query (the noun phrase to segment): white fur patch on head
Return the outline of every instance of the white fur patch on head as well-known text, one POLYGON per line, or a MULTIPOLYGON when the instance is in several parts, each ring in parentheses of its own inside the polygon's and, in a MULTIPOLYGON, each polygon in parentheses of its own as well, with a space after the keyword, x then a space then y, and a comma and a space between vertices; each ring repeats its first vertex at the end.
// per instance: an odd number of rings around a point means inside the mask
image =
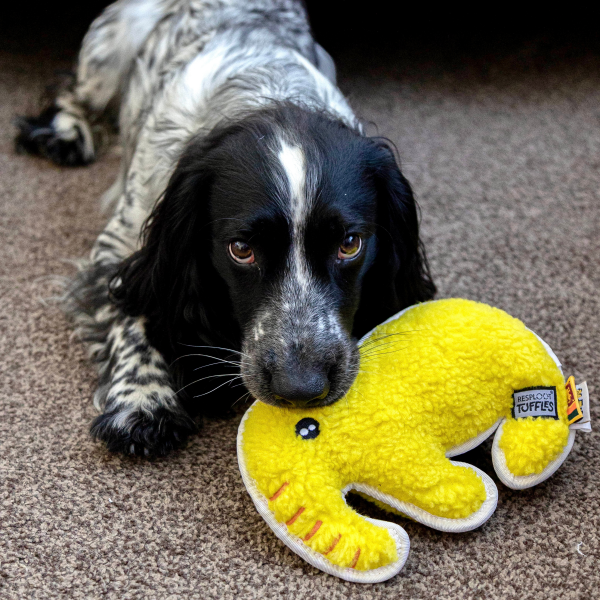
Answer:
POLYGON ((304 252, 304 234, 305 224, 309 211, 309 200, 307 192, 307 171, 305 154, 300 146, 288 144, 285 140, 280 140, 280 148, 278 156, 280 162, 286 175, 290 197, 290 214, 292 225, 292 267, 295 277, 303 292, 307 291, 309 284, 309 278, 308 267, 304 252))
POLYGON ((288 180, 291 198, 292 214, 292 219, 295 226, 301 223, 306 213, 306 165, 304 151, 298 146, 291 146, 282 140, 281 145, 281 149, 278 156, 288 180))

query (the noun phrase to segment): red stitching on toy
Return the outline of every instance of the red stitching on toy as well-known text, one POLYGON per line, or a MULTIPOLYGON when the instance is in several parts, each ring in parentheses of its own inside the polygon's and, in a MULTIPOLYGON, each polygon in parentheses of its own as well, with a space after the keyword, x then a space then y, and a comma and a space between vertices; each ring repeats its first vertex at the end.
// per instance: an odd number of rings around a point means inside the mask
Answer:
POLYGON ((332 551, 336 546, 340 540, 342 536, 340 533, 335 539, 332 544, 328 549, 328 550, 323 553, 325 555, 332 551))
POLYGON ((319 529, 322 524, 322 521, 318 520, 313 527, 309 533, 305 536, 304 541, 307 541, 314 536, 319 529))
POLYGON ((297 519, 304 511, 305 509, 304 507, 300 507, 297 512, 290 520, 286 522, 286 525, 292 525, 297 519))
POLYGON ((277 491, 270 499, 269 497, 269 501, 273 501, 277 499, 289 484, 289 482, 284 482, 280 488, 277 491))
POLYGON ((354 569, 355 568, 360 556, 361 550, 359 547, 356 553, 355 553, 353 561, 350 568, 354 569))

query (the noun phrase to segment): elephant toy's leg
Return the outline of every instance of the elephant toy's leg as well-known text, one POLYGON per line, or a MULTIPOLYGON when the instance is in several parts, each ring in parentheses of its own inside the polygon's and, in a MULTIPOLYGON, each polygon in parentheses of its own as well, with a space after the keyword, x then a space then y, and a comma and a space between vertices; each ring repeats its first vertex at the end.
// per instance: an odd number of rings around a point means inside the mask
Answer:
POLYGON ((305 480, 302 485, 291 482, 282 482, 280 486, 269 499, 269 507, 279 523, 285 523, 289 532, 298 537, 308 546, 325 557, 335 565, 363 570, 375 569, 392 563, 398 559, 396 543, 386 528, 378 526, 359 515, 346 504, 341 489, 332 485, 308 487, 305 480))
POLYGON ((495 434, 492 452, 494 468, 500 479, 507 486, 514 489, 524 489, 540 483, 552 475, 567 457, 572 447, 576 431, 569 430, 565 416, 559 419, 518 419, 508 418, 500 426, 495 434))
MULTIPOLYGON (((395 457, 387 462, 385 472, 380 474, 377 479, 371 478, 365 482, 377 491, 399 501, 403 505, 413 505, 431 515, 451 519, 464 519, 477 512, 489 496, 482 474, 468 465, 452 462, 445 457, 442 450, 432 449, 428 452, 422 452, 415 456, 405 457, 395 457)), ((399 508, 400 512, 407 512, 399 508)))

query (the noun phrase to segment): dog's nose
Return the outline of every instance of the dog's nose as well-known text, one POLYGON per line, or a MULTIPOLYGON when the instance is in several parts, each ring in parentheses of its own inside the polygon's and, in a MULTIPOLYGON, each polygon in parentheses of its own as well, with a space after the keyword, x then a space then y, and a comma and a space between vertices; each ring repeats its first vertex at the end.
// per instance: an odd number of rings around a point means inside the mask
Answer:
POLYGON ((276 400, 281 401, 285 404, 290 404, 295 407, 319 406, 319 400, 323 400, 329 392, 330 385, 326 372, 312 371, 308 372, 297 369, 290 373, 273 373, 271 381, 271 390, 276 400))

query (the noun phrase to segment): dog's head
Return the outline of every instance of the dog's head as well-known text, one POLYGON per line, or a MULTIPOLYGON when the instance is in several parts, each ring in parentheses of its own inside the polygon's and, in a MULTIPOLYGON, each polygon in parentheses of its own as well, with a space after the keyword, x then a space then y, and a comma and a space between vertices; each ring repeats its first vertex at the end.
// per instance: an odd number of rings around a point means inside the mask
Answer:
POLYGON ((315 406, 333 403, 345 394, 356 376, 359 358, 355 340, 377 324, 407 305, 433 297, 434 290, 419 239, 417 210, 411 189, 401 172, 386 141, 365 137, 332 117, 291 106, 282 106, 254 114, 192 141, 183 154, 162 199, 150 219, 143 248, 124 263, 115 295, 127 312, 146 315, 158 347, 171 357, 182 351, 176 345, 193 334, 203 344, 241 349, 241 374, 248 389, 258 400, 284 406, 315 406))

